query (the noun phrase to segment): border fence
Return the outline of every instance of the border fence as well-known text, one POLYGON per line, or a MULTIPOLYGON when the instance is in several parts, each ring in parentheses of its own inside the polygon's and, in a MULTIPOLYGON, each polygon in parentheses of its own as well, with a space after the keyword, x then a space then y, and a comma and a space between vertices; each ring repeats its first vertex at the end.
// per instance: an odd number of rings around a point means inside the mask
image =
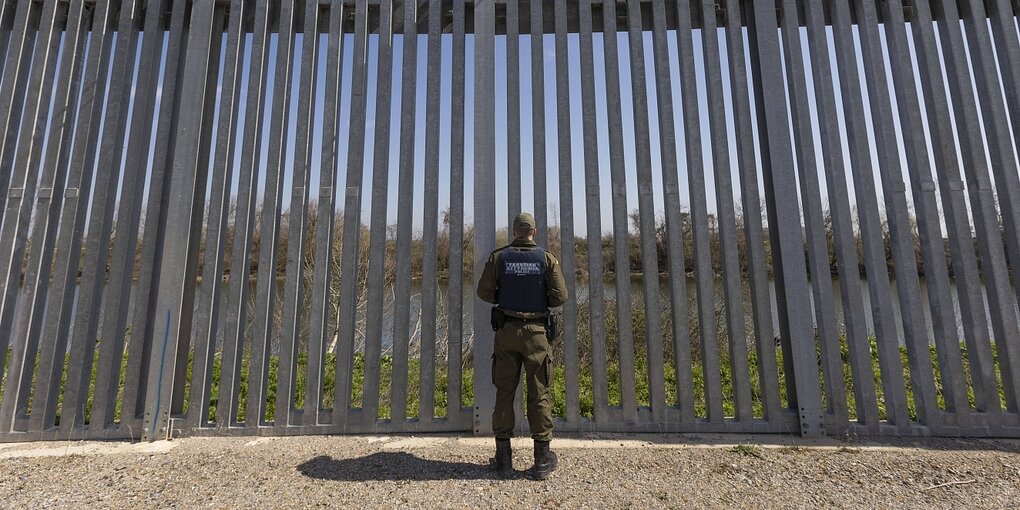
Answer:
POLYGON ((185 436, 488 431, 492 402, 488 306, 473 297, 473 284, 488 253, 505 239, 507 219, 525 208, 536 211, 541 242, 560 257, 571 294, 556 351, 557 430, 581 432, 709 432, 1020 437, 1020 320, 1016 269, 1020 264, 1020 41, 1016 0, 445 0, 0 0, 0 354, 4 355, 0 407, 0 441, 185 436))

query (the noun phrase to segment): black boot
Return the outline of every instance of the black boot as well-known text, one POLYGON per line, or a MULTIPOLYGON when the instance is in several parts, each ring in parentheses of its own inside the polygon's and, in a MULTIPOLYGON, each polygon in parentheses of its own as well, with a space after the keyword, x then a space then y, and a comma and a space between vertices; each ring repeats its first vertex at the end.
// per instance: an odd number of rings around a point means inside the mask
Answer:
POLYGON ((539 480, 546 480, 557 467, 558 465, 557 455, 549 449, 550 441, 540 441, 536 440, 534 443, 534 453, 535 463, 530 474, 532 479, 539 480))
POLYGON ((510 439, 504 439, 496 438, 496 452, 493 461, 494 468, 502 479, 513 477, 512 454, 511 443, 510 439))

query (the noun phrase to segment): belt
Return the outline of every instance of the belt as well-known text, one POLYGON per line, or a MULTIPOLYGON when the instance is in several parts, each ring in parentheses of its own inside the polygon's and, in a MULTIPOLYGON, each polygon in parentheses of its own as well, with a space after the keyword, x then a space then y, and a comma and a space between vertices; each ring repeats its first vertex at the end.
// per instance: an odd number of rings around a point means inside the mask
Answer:
POLYGON ((544 324, 546 320, 546 317, 529 318, 517 317, 508 315, 504 318, 508 322, 538 323, 544 324))

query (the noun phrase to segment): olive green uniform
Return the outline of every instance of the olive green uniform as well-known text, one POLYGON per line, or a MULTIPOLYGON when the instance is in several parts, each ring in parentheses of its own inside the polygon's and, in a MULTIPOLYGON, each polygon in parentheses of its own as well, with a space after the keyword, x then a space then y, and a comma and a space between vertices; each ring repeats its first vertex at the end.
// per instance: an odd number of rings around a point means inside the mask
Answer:
MULTIPOLYGON (((552 434, 552 400, 550 388, 553 371, 551 359, 550 339, 546 335, 545 318, 549 312, 526 313, 513 310, 503 310, 508 320, 495 334, 494 354, 492 360, 492 381, 496 388, 496 398, 492 421, 493 431, 496 439, 512 438, 515 424, 514 400, 522 365, 525 369, 528 392, 527 413, 533 440, 550 441, 552 434)), ((546 251, 546 289, 549 307, 559 307, 569 298, 558 260, 546 251)), ((493 251, 487 261, 478 285, 477 294, 482 300, 494 304, 498 303, 498 271, 500 254, 506 247, 493 251)), ((510 246, 519 249, 539 249, 533 241, 526 239, 515 239, 510 246)))

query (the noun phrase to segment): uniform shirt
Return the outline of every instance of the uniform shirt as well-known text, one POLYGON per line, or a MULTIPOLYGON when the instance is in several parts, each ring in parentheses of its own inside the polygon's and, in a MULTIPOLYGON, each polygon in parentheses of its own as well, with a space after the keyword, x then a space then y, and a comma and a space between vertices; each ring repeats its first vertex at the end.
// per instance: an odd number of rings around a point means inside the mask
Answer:
MULTIPOLYGON (((544 251, 547 260, 546 283, 547 295, 550 308, 563 305, 569 297, 558 260, 550 252, 544 251)), ((500 253, 507 248, 503 247, 492 252, 487 260, 477 288, 477 295, 484 301, 494 304, 498 304, 498 270, 500 253)), ((515 239, 509 247, 529 249, 538 249, 537 245, 534 241, 526 239, 515 239)), ((527 318, 540 317, 548 314, 543 312, 535 313, 529 313, 505 310, 510 315, 527 318)))

